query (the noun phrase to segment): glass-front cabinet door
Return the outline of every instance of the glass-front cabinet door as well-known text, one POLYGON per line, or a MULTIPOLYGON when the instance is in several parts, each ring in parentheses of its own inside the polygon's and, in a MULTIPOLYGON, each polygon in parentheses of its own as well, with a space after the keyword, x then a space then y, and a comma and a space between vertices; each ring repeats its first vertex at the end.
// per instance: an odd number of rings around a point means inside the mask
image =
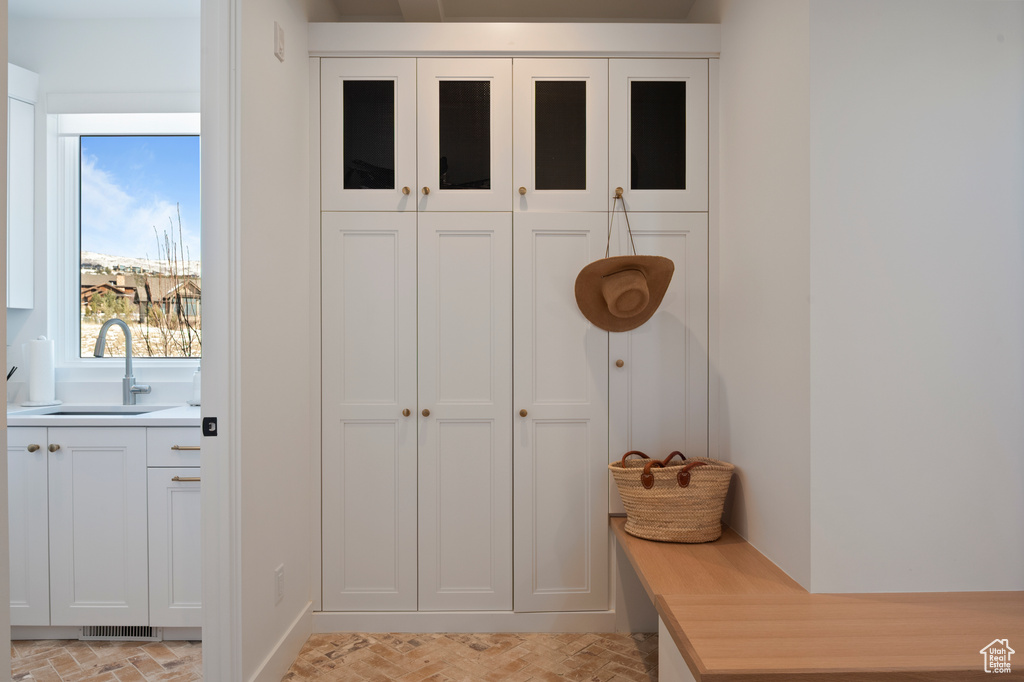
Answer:
POLYGON ((708 61, 704 59, 611 59, 609 66, 609 189, 614 197, 615 188, 622 187, 627 209, 641 211, 708 211, 708 61))
POLYGON ((512 61, 508 59, 419 59, 418 64, 418 203, 420 211, 508 211, 512 210, 511 187, 511 89, 512 61))
POLYGON ((331 58, 321 60, 321 206, 324 211, 352 210, 369 211, 416 211, 416 60, 411 58, 331 58))
POLYGON ((513 69, 514 105, 513 202, 515 211, 605 211, 608 206, 607 183, 608 162, 607 103, 607 59, 515 59, 513 69))

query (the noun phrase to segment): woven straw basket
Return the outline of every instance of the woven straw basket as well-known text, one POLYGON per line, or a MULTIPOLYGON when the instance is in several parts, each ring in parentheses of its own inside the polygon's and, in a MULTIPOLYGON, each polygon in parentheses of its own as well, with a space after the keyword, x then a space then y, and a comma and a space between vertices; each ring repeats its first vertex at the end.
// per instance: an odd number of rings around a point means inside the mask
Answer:
POLYGON ((686 459, 680 452, 673 452, 664 460, 652 459, 640 451, 630 451, 625 454, 620 462, 609 465, 627 513, 625 531, 639 538, 666 542, 697 543, 717 540, 722 535, 721 520, 725 499, 735 467, 729 463, 707 458, 686 459), (683 461, 670 467, 669 462, 678 455, 683 461), (642 459, 626 460, 632 455, 639 455, 642 459))

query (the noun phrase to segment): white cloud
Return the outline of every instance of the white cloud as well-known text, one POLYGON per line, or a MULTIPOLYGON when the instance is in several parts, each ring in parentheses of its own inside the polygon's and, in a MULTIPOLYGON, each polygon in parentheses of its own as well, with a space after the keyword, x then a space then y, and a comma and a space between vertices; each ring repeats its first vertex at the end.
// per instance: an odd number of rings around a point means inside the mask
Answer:
MULTIPOLYGON (((162 197, 131 195, 120 186, 109 172, 97 167, 95 157, 85 157, 81 165, 82 250, 113 255, 158 258, 157 237, 162 243, 165 230, 177 242, 179 238, 176 204, 162 197)), ((182 217, 181 238, 192 259, 199 259, 199 233, 182 217)))

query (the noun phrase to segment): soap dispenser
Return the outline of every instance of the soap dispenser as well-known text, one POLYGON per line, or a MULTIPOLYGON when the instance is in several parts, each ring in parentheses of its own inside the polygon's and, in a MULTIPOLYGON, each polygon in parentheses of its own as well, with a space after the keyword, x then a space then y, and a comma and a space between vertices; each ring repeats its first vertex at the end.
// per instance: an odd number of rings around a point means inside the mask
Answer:
POLYGON ((197 406, 201 404, 201 365, 195 371, 192 378, 193 392, 192 398, 189 402, 190 405, 197 406))

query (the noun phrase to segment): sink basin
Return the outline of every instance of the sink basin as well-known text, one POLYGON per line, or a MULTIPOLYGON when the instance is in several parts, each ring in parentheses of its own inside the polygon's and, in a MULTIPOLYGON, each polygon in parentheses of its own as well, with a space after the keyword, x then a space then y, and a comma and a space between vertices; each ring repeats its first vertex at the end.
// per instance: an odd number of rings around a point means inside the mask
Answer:
POLYGON ((147 414, 158 411, 169 409, 176 406, 130 405, 60 405, 29 410, 20 413, 26 415, 71 416, 129 416, 147 414))

